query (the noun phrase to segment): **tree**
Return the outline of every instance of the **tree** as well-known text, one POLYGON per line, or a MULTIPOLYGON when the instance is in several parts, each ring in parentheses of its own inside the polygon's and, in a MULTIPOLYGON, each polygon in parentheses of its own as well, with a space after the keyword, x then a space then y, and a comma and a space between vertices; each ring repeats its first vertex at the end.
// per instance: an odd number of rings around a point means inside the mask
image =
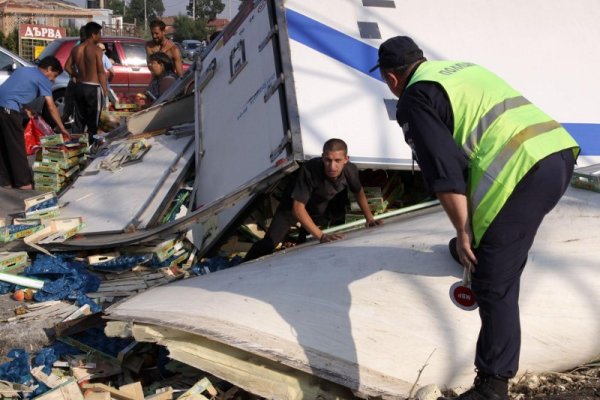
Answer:
POLYGON ((119 15, 123 16, 127 11, 124 7, 124 0, 106 0, 105 6, 107 9, 111 9, 113 11, 113 15, 119 15))
POLYGON ((66 29, 66 36, 71 37, 69 36, 79 37, 80 35, 80 28, 73 26, 68 26, 66 29))
POLYGON ((202 20, 194 20, 187 16, 179 16, 175 18, 173 26, 174 30, 174 40, 178 42, 187 39, 206 40, 210 32, 207 28, 206 21, 202 20))
POLYGON ((19 38, 18 40, 19 35, 18 30, 16 27, 12 32, 10 32, 8 36, 6 36, 2 35, 2 41, 1 45, 7 49, 15 53, 18 53, 19 44, 18 43, 19 38))
POLYGON ((224 3, 220 0, 189 0, 189 5, 186 7, 188 16, 193 16, 195 13, 195 18, 201 20, 208 21, 216 18, 217 14, 221 13, 225 7, 224 3), (193 2, 195 1, 195 11, 193 8, 193 2))
POLYGON ((144 25, 144 1, 146 4, 146 11, 147 19, 148 23, 157 17, 162 16, 165 10, 162 0, 131 0, 127 9, 125 18, 126 22, 135 22, 137 26, 144 25))

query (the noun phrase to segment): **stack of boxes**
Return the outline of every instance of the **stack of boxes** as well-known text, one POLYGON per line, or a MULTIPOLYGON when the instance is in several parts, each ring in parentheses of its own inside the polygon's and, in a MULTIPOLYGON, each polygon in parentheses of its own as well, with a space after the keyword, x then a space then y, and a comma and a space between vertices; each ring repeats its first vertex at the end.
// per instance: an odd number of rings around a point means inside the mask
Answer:
POLYGON ((42 195, 31 197, 24 200, 25 206, 24 218, 9 218, 5 221, 0 221, 0 243, 10 242, 14 240, 23 239, 39 231, 44 228, 43 219, 53 218, 59 215, 58 199, 54 193, 47 193, 42 195))
POLYGON ((41 137, 42 157, 40 161, 34 162, 33 167, 35 189, 40 191, 57 193, 69 183, 70 183, 80 169, 80 165, 84 163, 86 155, 89 153, 89 146, 87 142, 87 135, 72 135, 72 140, 68 142, 64 142, 64 137, 60 134, 41 137))
POLYGON ((593 191, 600 192, 600 164, 596 164, 588 166, 575 169, 572 177, 571 184, 576 187, 593 191))
MULTIPOLYGON (((391 209, 396 209, 402 207, 401 197, 404 192, 404 187, 400 175, 394 174, 387 179, 383 187, 376 186, 372 187, 364 186, 363 189, 365 193, 369 207, 373 215, 381 214, 391 209)), ((345 224, 365 218, 353 193, 349 192, 350 208, 350 212, 345 215, 345 224)))

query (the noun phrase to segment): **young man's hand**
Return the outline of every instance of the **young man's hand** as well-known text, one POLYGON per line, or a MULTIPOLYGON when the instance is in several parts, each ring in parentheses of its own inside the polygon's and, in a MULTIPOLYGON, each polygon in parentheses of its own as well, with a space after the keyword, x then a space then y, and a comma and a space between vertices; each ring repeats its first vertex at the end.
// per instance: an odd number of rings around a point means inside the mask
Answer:
POLYGON ((343 239, 345 235, 337 233, 338 234, 334 233, 332 234, 323 234, 320 239, 320 243, 325 243, 337 240, 343 239))
POLYGON ((368 229, 368 227, 373 227, 378 226, 383 224, 383 221, 381 220, 376 220, 373 218, 369 219, 368 218, 365 224, 365 225, 368 229))

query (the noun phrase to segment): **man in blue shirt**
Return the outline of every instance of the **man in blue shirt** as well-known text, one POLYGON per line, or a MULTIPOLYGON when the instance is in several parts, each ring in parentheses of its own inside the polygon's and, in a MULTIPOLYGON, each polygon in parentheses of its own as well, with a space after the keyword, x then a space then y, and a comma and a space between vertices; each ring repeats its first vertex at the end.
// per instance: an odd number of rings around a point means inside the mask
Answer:
POLYGON ((23 121, 21 112, 23 106, 30 103, 40 96, 44 98, 49 111, 59 130, 62 134, 69 136, 69 132, 65 128, 52 96, 52 83, 62 71, 62 67, 59 61, 52 55, 41 60, 37 67, 22 67, 16 70, 0 87, 0 186, 7 188, 32 189, 32 178, 26 153, 25 147, 23 121))

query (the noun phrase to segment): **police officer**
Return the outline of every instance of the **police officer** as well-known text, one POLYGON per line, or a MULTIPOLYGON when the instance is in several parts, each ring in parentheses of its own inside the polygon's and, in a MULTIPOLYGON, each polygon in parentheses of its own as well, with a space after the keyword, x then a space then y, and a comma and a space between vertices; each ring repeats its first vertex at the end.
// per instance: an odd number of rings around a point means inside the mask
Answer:
POLYGON ((473 63, 449 61, 427 61, 418 45, 409 37, 399 36, 386 40, 379 49, 378 67, 390 90, 399 98, 396 117, 408 144, 412 147, 428 186, 435 193, 456 230, 456 237, 452 242, 459 260, 472 274, 472 286, 479 305, 481 328, 477 342, 475 362, 477 373, 473 388, 456 398, 465 400, 508 400, 508 379, 517 374, 520 348, 520 321, 518 303, 520 277, 536 233, 544 217, 556 204, 567 188, 579 150, 578 145, 564 128, 493 73, 473 63))

